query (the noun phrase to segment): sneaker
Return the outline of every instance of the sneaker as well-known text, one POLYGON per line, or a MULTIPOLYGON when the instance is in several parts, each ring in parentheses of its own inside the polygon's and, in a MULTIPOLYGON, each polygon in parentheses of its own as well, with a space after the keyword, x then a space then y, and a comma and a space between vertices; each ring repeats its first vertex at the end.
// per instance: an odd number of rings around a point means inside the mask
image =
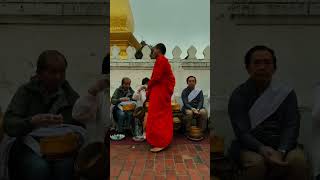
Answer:
POLYGON ((119 141, 124 139, 125 137, 125 135, 123 134, 113 134, 115 135, 110 135, 110 139, 115 141, 119 141))

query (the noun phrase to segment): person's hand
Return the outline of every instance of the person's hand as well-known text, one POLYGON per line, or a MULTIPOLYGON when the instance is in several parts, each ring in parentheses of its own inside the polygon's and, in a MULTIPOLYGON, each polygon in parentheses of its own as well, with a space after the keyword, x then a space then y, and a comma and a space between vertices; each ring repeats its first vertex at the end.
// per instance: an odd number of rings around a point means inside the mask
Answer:
POLYGON ((284 161, 283 158, 283 154, 281 152, 277 151, 272 148, 268 146, 262 146, 259 151, 259 152, 267 161, 268 162, 275 165, 282 166, 287 166, 288 164, 288 162, 284 161))
POLYGON ((125 97, 119 99, 121 102, 125 102, 131 100, 129 98, 125 97))
POLYGON ((144 86, 141 86, 140 90, 147 90, 147 86, 146 85, 142 85, 144 86))
POLYGON ((62 115, 48 114, 37 114, 32 117, 30 122, 31 122, 32 125, 36 127, 46 127, 51 125, 55 125, 62 124, 63 122, 63 117, 62 115))
POLYGON ((194 114, 198 114, 198 113, 197 109, 193 108, 191 109, 194 114))
POLYGON ((91 87, 88 91, 91 95, 95 96, 100 92, 106 89, 107 88, 109 83, 107 79, 100 79, 102 80, 98 80, 95 84, 95 85, 91 87))

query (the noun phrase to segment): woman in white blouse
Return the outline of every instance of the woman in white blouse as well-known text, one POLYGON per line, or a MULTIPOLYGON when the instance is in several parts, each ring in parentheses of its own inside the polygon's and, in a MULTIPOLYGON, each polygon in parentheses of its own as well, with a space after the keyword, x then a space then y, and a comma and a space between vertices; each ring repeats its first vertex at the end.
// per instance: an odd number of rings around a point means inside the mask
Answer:
MULTIPOLYGON (((107 177, 109 174, 109 153, 108 153, 110 146, 109 139, 106 139, 110 126, 111 128, 110 113, 109 109, 110 105, 109 86, 110 72, 110 65, 109 67, 110 58, 108 54, 103 60, 102 71, 102 77, 88 90, 86 94, 80 97, 74 105, 72 114, 73 118, 85 124, 87 131, 87 140, 84 147, 81 152, 83 154, 90 154, 90 152, 86 152, 86 148, 95 146, 95 144, 104 144, 103 155, 104 167, 100 167, 96 168, 96 172, 91 172, 94 176, 87 179, 102 179, 102 177, 107 177), (101 169, 106 169, 102 171, 101 169)), ((78 168, 79 173, 80 175, 82 170, 78 168)), ((99 150, 97 152, 102 152, 99 150)), ((98 153, 97 157, 99 157, 98 153)))
MULTIPOLYGON (((134 93, 133 98, 133 99, 137 101, 137 107, 143 107, 144 104, 146 100, 146 92, 149 80, 147 77, 142 80, 142 85, 139 86, 137 91, 134 93)), ((138 132, 133 138, 134 141, 141 141, 145 140, 145 129, 147 113, 145 113, 145 115, 143 123, 143 133, 141 136, 138 132)), ((136 118, 136 124, 139 124, 140 127, 139 119, 138 121, 136 118)))

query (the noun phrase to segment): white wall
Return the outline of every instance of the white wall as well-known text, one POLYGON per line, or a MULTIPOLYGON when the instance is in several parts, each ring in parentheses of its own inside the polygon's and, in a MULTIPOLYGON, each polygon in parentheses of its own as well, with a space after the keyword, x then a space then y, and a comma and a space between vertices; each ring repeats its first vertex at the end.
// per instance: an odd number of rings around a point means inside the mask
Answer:
MULTIPOLYGON (((50 21, 55 22, 57 25, 50 25, 42 24, 40 20, 35 19, 29 24, 4 24, 2 18, 0 25, 0 105, 4 111, 17 88, 22 84, 27 82, 35 71, 36 61, 41 52, 48 49, 54 49, 58 50, 64 54, 68 60, 69 66, 67 70, 67 78, 75 90, 80 93, 84 93, 97 77, 101 71, 102 58, 107 54, 108 38, 108 28, 105 19, 100 17, 96 18, 97 25, 87 24, 82 22, 77 25, 67 24, 58 17, 46 17, 47 23, 50 24, 50 21), (34 23, 39 21, 39 23, 34 23)), ((79 16, 72 19, 73 22, 79 20, 79 22, 87 18, 79 16)), ((19 20, 20 16, 15 19, 19 20)))
MULTIPOLYGON (((116 88, 117 88, 121 85, 121 81, 123 77, 128 77, 132 80, 131 85, 131 86, 135 91, 139 85, 141 85, 142 79, 146 77, 150 78, 151 76, 152 70, 152 66, 150 66, 143 68, 138 69, 134 67, 127 67, 125 70, 124 68, 118 69, 120 67, 116 67, 115 66, 111 67, 111 72, 110 76, 111 80, 110 85, 110 93, 111 97, 112 95, 116 88)), ((204 93, 208 95, 210 88, 210 75, 210 70, 208 66, 206 69, 199 69, 195 68, 189 69, 181 69, 181 72, 176 72, 178 71, 173 70, 176 80, 175 93, 178 93, 179 97, 181 94, 183 89, 187 86, 186 82, 186 78, 191 75, 197 77, 197 86, 202 89, 204 93)), ((141 63, 141 66, 143 66, 143 63, 141 63)), ((154 63, 150 63, 150 65, 153 64, 154 63)), ((174 69, 174 67, 171 68, 174 69)))

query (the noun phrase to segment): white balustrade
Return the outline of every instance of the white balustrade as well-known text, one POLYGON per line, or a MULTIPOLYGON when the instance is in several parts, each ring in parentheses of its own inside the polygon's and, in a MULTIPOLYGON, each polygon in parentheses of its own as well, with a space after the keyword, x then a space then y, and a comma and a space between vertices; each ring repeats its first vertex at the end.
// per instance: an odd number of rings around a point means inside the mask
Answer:
MULTIPOLYGON (((136 49, 130 46, 126 49, 126 50, 128 57, 127 59, 123 60, 120 59, 120 48, 115 45, 111 47, 111 62, 118 60, 123 62, 124 61, 133 61, 137 60, 135 57, 136 49)), ((210 46, 207 46, 203 51, 204 58, 201 59, 196 57, 197 50, 193 45, 189 47, 187 51, 188 56, 186 61, 201 60, 211 61, 210 60, 210 46)), ((149 46, 145 46, 142 48, 142 52, 143 56, 139 61, 144 60, 148 60, 152 59, 150 57, 152 52, 149 46)), ((175 46, 173 50, 172 51, 172 56, 173 56, 172 60, 181 60, 181 56, 182 52, 181 48, 179 46, 175 46)))

